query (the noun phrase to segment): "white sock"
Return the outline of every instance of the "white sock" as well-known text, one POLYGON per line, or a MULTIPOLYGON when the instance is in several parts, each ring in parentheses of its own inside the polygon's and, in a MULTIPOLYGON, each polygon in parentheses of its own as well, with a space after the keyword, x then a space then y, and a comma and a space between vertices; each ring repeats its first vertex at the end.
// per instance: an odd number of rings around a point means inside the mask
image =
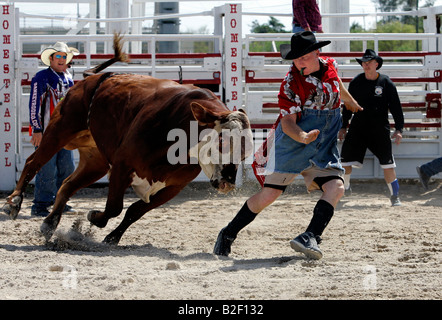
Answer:
POLYGON ((344 174, 344 186, 345 190, 348 190, 350 187, 350 178, 351 174, 344 174))

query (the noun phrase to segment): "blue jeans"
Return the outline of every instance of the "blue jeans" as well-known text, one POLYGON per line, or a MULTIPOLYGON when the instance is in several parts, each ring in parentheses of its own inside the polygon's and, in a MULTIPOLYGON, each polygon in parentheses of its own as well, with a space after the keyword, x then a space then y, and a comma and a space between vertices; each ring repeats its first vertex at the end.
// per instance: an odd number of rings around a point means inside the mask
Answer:
POLYGON ((35 182, 34 197, 32 209, 37 211, 45 209, 54 203, 55 201, 56 194, 62 183, 74 170, 73 151, 64 149, 62 149, 56 154, 39 170, 35 178, 35 182))
POLYGON ((439 173, 442 172, 442 157, 441 157, 434 159, 434 160, 424 164, 420 167, 421 171, 425 174, 430 177, 439 173))
MULTIPOLYGON (((295 33, 305 31, 305 29, 303 27, 292 24, 292 32, 295 33)), ((314 33, 316 33, 316 31, 311 31, 314 33)))
POLYGON ((300 27, 302 26, 297 26, 293 24, 292 25, 292 32, 295 33, 303 31, 305 31, 304 28, 300 27))

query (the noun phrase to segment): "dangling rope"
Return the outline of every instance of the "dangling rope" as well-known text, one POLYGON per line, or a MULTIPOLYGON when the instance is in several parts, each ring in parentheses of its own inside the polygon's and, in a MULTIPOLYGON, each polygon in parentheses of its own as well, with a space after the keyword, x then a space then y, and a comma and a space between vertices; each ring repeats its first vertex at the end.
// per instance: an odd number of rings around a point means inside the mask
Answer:
POLYGON ((179 66, 179 84, 182 84, 183 83, 182 74, 182 66, 179 66))

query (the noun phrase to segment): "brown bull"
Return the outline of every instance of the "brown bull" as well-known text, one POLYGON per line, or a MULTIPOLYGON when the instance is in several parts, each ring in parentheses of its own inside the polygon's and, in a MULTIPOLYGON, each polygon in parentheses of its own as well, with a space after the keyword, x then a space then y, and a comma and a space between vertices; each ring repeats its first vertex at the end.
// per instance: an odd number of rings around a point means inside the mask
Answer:
POLYGON ((195 161, 192 155, 205 148, 211 152, 216 148, 206 148, 209 144, 219 143, 218 139, 205 138, 212 130, 219 134, 226 130, 237 130, 245 139, 246 148, 233 144, 230 151, 240 151, 241 161, 249 154, 252 141, 249 121, 243 112, 229 110, 211 91, 190 85, 181 85, 175 82, 141 75, 104 73, 89 76, 72 87, 65 98, 59 103, 44 133, 41 145, 28 159, 15 189, 3 207, 3 211, 15 219, 20 209, 25 189, 40 168, 62 148, 79 149, 80 159, 77 169, 63 183, 58 192, 51 214, 44 219, 41 229, 47 240, 51 237, 59 222, 66 203, 76 191, 90 185, 109 173, 109 191, 104 212, 92 211, 87 215, 90 222, 100 228, 105 227, 109 219, 118 216, 122 210, 125 190, 131 185, 141 199, 129 207, 120 225, 105 238, 104 242, 117 244, 128 227, 149 211, 167 202, 175 196, 204 169, 213 186, 222 192, 226 192, 234 187, 238 163, 214 161, 214 152, 207 153, 210 160, 199 158, 195 161), (186 152, 180 161, 170 161, 170 156, 181 150, 183 145, 186 152), (184 133, 185 141, 172 140, 170 133, 174 131, 184 133), (190 138, 193 129, 197 130, 199 141, 190 138), (180 148, 175 147, 180 142, 180 148), (175 152, 170 152, 171 146, 175 152))

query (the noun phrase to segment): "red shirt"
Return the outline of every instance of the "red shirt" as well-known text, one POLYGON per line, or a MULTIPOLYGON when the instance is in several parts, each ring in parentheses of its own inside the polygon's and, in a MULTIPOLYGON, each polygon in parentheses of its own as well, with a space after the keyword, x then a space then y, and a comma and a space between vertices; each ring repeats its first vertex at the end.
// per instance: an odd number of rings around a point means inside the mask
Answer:
POLYGON ((304 29, 310 26, 311 31, 322 32, 322 20, 320 12, 318 5, 317 0, 292 0, 293 16, 293 24, 298 24, 304 29))
POLYGON ((280 117, 290 114, 296 113, 300 120, 301 113, 304 108, 317 109, 335 109, 340 107, 340 97, 339 80, 337 72, 337 62, 332 58, 326 57, 319 58, 322 73, 321 80, 313 75, 302 76, 292 62, 292 64, 280 87, 280 91, 278 95, 278 103, 280 110, 280 117))

